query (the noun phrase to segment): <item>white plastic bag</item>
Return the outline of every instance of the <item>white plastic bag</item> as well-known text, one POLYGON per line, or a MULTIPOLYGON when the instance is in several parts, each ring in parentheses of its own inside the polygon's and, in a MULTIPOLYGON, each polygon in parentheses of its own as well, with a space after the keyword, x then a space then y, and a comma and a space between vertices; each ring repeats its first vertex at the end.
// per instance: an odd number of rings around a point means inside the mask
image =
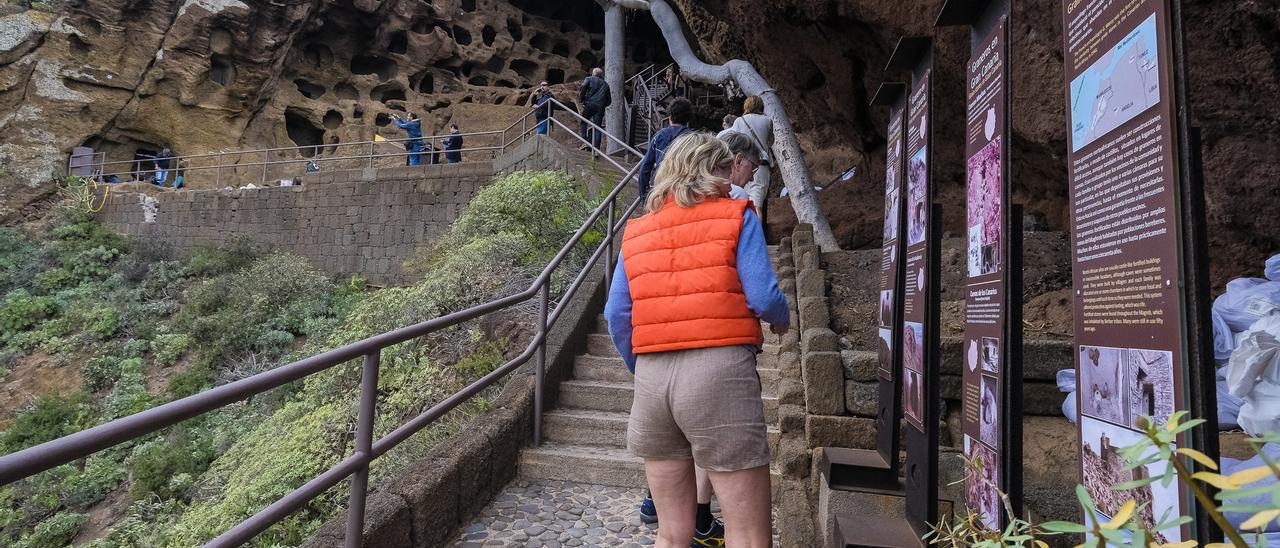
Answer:
POLYGON ((1236 345, 1236 335, 1246 330, 1256 321, 1280 309, 1280 255, 1275 255, 1266 261, 1264 272, 1268 278, 1241 278, 1230 281, 1226 287, 1226 291, 1216 299, 1212 307, 1212 319, 1215 359, 1221 361, 1229 359, 1236 345))
POLYGON ((1227 378, 1228 388, 1231 394, 1244 399, 1239 415, 1239 423, 1242 429, 1252 435, 1280 431, 1280 313, 1270 315, 1257 321, 1249 328, 1243 340, 1231 356, 1227 378))

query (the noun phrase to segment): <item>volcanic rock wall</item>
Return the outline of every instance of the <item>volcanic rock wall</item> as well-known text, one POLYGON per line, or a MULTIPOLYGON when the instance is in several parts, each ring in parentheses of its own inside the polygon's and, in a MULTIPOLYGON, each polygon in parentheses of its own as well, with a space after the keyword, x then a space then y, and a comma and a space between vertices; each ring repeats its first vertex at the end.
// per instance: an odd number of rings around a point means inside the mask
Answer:
MULTIPOLYGON (((899 36, 934 34, 937 44, 935 119, 940 124, 935 142, 935 174, 948 228, 958 235, 963 221, 962 102, 961 72, 967 57, 967 30, 931 28, 942 1, 858 0, 673 0, 713 62, 736 57, 752 61, 782 96, 798 132, 816 182, 823 184, 855 163, 861 167, 858 179, 826 189, 819 196, 844 248, 878 246, 887 109, 867 107, 868 100, 882 81, 905 78, 882 70, 899 36)), ((1280 3, 1264 0, 1183 0, 1194 122, 1203 127, 1209 230, 1215 287, 1238 275, 1259 275, 1264 258, 1280 250, 1280 225, 1273 220, 1280 209, 1280 101, 1280 3)), ((1025 152, 1014 162, 1015 200, 1026 204, 1039 229, 1065 230, 1068 223, 1060 7, 1059 0, 1022 0, 1014 3, 1013 33, 1014 143, 1025 152)), ((788 234, 794 221, 789 204, 775 196, 769 211, 772 234, 788 234)))
MULTIPOLYGON (((61 13, 17 12, 13 4, 0 4, 0 136, 0 218, 13 221, 32 201, 51 192, 50 174, 63 171, 70 148, 84 144, 106 152, 109 160, 126 161, 168 145, 180 155, 233 149, 306 146, 368 140, 378 131, 392 137, 403 135, 389 126, 392 113, 419 112, 426 133, 440 132, 450 119, 466 124, 455 111, 457 104, 512 104, 527 100, 529 87, 544 79, 562 88, 561 98, 572 98, 575 84, 603 60, 603 19, 592 0, 545 2, 538 0, 334 0, 275 2, 256 0, 74 0, 61 13)), ((657 50, 646 36, 657 35, 651 23, 632 31, 628 60, 641 65, 657 50)))

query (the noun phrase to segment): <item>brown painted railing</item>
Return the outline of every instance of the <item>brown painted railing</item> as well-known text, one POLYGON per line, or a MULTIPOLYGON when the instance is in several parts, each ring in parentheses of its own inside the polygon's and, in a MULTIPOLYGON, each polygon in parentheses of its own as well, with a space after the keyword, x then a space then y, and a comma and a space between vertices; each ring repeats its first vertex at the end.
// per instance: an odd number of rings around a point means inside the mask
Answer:
MULTIPOLYGON (((604 277, 608 285, 612 274, 615 236, 641 203, 636 199, 619 212, 619 196, 636 174, 593 146, 593 154, 608 161, 625 174, 617 184, 526 290, 500 299, 375 336, 58 439, 0 457, 0 485, 5 485, 89 455, 359 358, 363 359, 355 453, 204 545, 210 547, 231 547, 243 544, 345 479, 352 478, 344 545, 351 548, 361 546, 370 463, 450 411, 533 359, 536 363, 532 443, 540 445, 547 336, 591 272, 604 257, 604 277), (381 351, 388 347, 536 299, 538 303, 536 333, 526 349, 518 356, 380 438, 373 440, 381 351), (603 216, 607 233, 553 309, 550 300, 551 278, 575 247, 603 216)), ((532 111, 503 131, 501 151, 528 139, 536 124, 529 123, 532 111), (506 137, 518 125, 522 129, 512 139, 506 137)), ((548 123, 590 147, 590 142, 559 120, 551 117, 548 123)), ((554 105, 582 123, 591 123, 558 102, 554 105)), ((639 153, 608 133, 604 135, 639 157, 639 153)), ((591 124, 594 131, 604 131, 591 124)))

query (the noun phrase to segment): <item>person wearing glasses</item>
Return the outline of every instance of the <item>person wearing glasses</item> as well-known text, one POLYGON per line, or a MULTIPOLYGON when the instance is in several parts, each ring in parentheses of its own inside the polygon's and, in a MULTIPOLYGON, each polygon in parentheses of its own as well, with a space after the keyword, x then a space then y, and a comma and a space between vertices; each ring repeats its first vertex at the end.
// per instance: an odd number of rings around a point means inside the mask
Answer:
POLYGON ((734 156, 734 163, 729 177, 730 185, 729 197, 738 200, 751 200, 750 196, 744 187, 753 180, 757 170, 761 168, 760 152, 752 140, 752 139, 739 132, 730 130, 721 132, 717 137, 727 145, 734 156))
POLYGON ((537 122, 536 129, 537 134, 544 135, 549 133, 550 121, 548 120, 553 113, 555 96, 548 86, 547 81, 542 81, 530 98, 530 104, 531 108, 535 109, 535 118, 537 122))

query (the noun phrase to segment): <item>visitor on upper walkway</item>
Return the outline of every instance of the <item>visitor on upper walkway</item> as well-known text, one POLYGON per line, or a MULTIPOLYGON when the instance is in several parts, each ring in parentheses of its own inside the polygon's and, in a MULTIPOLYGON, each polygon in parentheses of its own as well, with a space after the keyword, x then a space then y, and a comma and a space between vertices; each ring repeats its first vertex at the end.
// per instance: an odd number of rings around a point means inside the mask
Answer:
POLYGON ((716 136, 719 138, 723 138, 729 132, 734 131, 733 127, 739 116, 728 114, 722 119, 722 131, 716 136))
POLYGON ((450 125, 450 136, 443 140, 443 144, 445 151, 446 162, 451 164, 461 162, 461 151, 463 147, 464 140, 461 134, 458 124, 455 123, 450 125))
POLYGON ((692 131, 687 124, 691 121, 693 113, 692 105, 688 100, 680 99, 672 102, 669 109, 670 119, 670 125, 660 130, 652 138, 643 158, 640 163, 638 179, 639 187, 639 195, 643 199, 649 195, 654 176, 664 159, 666 150, 676 139, 687 133, 692 131))
MULTIPOLYGON (((603 127, 605 110, 612 104, 611 90, 603 77, 604 73, 602 69, 594 68, 591 75, 584 80, 580 88, 579 99, 581 106, 580 114, 590 122, 585 121, 581 123, 581 136, 583 140, 592 143, 598 150, 603 136, 601 132, 594 130, 592 124, 596 127, 603 127)), ((588 146, 584 144, 579 149, 588 150, 588 146)))
POLYGON ((530 97, 530 104, 531 108, 535 109, 535 118, 537 122, 536 131, 537 134, 548 134, 551 122, 547 120, 552 116, 554 109, 554 103, 552 102, 555 98, 546 81, 542 81, 539 86, 530 97))
POLYGON ((679 71, 673 66, 669 66, 664 76, 664 82, 667 88, 669 96, 678 98, 685 97, 686 93, 679 71))
POLYGON ((173 163, 174 153, 167 147, 164 148, 154 156, 154 166, 156 171, 155 178, 156 184, 163 187, 173 163))
POLYGON ((750 200, 750 196, 745 189, 745 185, 749 184, 753 179, 755 171, 759 169, 761 164, 759 150, 750 138, 737 131, 727 130, 722 132, 716 137, 727 145, 734 158, 733 168, 730 175, 730 188, 729 197, 738 200, 750 200))
POLYGON ((186 182, 186 174, 190 165, 186 159, 178 160, 176 174, 172 186, 173 189, 180 189, 186 182))
POLYGON ((669 148, 645 204, 648 213, 628 223, 605 311, 612 341, 635 376, 633 401, 628 426, 628 448, 642 459, 659 517, 657 547, 688 547, 694 534, 696 514, 695 464, 707 470, 724 512, 727 545, 739 548, 771 546, 770 459, 756 358, 763 341, 760 320, 770 323, 772 332, 784 335, 789 324, 788 304, 778 286, 768 255, 761 225, 749 202, 726 199, 736 159, 725 144, 706 133, 695 133, 678 138, 669 148))
POLYGON ((404 143, 405 150, 409 153, 406 160, 406 165, 413 166, 420 165, 421 161, 421 153, 423 145, 422 134, 421 121, 416 113, 409 113, 407 118, 401 118, 393 113, 392 117, 394 124, 399 128, 405 130, 408 136, 409 140, 404 143))
POLYGON ((764 114, 764 102, 759 96, 749 96, 744 103, 744 115, 735 121, 733 128, 737 131, 752 138, 761 152, 761 169, 757 170, 751 183, 747 185, 746 189, 762 219, 767 218, 767 198, 770 184, 771 172, 771 148, 773 144, 773 125, 771 119, 764 114))

